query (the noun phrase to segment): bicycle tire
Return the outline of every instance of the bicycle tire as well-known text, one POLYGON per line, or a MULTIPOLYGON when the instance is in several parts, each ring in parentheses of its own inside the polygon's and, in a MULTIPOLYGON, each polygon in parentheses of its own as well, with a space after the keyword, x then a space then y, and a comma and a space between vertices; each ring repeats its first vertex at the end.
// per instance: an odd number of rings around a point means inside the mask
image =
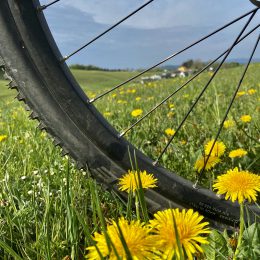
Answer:
MULTIPOLYGON (((118 138, 118 134, 93 105, 88 103, 88 99, 70 72, 66 64, 60 62, 62 57, 53 39, 43 14, 37 10, 38 1, 26 0, 22 1, 8 0, 1 0, 0 5, 0 64, 12 80, 10 84, 11 88, 17 88, 19 92, 17 98, 25 102, 32 110, 31 118, 40 120, 40 128, 45 130, 54 137, 54 144, 62 147, 64 154, 68 154, 76 161, 79 168, 84 168, 90 171, 92 177, 109 188, 117 191, 117 179, 131 167, 129 154, 133 157, 135 153, 139 169, 153 173, 158 180, 158 188, 151 190, 145 193, 149 211, 153 212, 167 207, 192 208, 199 211, 216 227, 220 229, 239 225, 239 205, 225 200, 209 190, 200 187, 194 188, 192 183, 160 166, 154 166, 151 160, 123 138, 118 138)), ((260 214, 259 209, 255 206, 249 206, 251 214, 250 218, 253 222, 255 214, 260 214)))

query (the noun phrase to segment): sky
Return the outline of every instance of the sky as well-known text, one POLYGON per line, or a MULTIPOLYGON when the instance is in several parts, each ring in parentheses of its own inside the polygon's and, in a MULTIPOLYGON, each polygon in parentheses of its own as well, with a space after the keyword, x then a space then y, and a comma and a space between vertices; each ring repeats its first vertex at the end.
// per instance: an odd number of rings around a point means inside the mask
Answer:
MULTIPOLYGON (((254 5, 248 0, 154 0, 152 3, 110 32, 85 49, 68 60, 68 64, 89 64, 112 69, 125 68, 132 69, 148 67, 158 62, 234 19, 253 9, 254 5)), ((45 15, 57 44, 64 57, 80 47, 137 8, 148 0, 62 0, 44 11, 45 15)), ((211 60, 230 47, 244 25, 249 18, 245 18, 202 43, 192 48, 171 60, 166 64, 180 64, 189 59, 211 60)), ((233 51, 229 59, 248 58, 258 35, 260 28, 250 36, 233 51)), ((259 11, 248 28, 252 28, 260 22, 260 11, 259 11)), ((260 46, 254 56, 260 59, 260 46)), ((42 0, 40 4, 45 4, 51 1, 42 0)))

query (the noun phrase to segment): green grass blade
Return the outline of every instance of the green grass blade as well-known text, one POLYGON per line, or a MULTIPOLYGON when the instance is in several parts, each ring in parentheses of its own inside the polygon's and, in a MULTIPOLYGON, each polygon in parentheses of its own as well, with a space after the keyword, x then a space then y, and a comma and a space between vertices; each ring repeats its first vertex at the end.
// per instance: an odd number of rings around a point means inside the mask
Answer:
POLYGON ((0 240, 0 247, 10 255, 16 260, 23 260, 11 247, 4 242, 5 241, 0 240))

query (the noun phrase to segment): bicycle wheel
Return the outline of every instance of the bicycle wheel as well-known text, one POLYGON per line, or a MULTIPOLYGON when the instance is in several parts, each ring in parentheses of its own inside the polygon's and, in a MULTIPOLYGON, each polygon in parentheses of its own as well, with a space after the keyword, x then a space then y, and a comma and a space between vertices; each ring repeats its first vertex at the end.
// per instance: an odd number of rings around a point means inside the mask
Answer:
MULTIPOLYGON (((64 154, 69 154, 77 163, 79 168, 84 168, 90 171, 91 175, 109 188, 117 191, 117 179, 131 167, 129 154, 137 160, 139 169, 153 173, 158 180, 158 187, 146 193, 149 211, 154 212, 160 209, 168 207, 193 208, 197 210, 211 221, 211 223, 219 227, 233 226, 239 223, 239 205, 225 200, 209 190, 201 187, 194 188, 193 183, 177 175, 158 165, 154 165, 152 161, 123 138, 120 138, 118 134, 96 109, 81 89, 64 62, 61 63, 62 57, 53 39, 43 14, 39 9, 39 2, 30 0, 19 1, 11 0, 1 0, 0 5, 0 64, 12 80, 10 84, 11 88, 17 88, 19 92, 18 99, 24 101, 32 110, 31 118, 40 120, 40 128, 44 129, 54 137, 54 144, 62 147, 64 154)), ((254 206, 249 206, 251 220, 260 211, 254 206)))

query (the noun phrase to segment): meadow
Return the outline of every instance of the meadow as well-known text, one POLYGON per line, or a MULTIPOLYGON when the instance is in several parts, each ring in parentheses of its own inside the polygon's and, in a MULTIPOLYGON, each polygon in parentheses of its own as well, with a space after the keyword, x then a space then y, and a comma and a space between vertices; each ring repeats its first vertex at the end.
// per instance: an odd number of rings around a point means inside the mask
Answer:
MULTIPOLYGON (((0 80, 0 136, 5 136, 0 144, 0 259, 83 259, 88 245, 93 245, 91 238, 95 231, 100 231, 103 220, 115 219, 127 213, 126 204, 115 193, 105 191, 91 179, 86 171, 77 169, 69 158, 60 156, 60 147, 55 147, 48 135, 37 128, 37 122, 29 120, 23 104, 14 99, 16 93, 6 88, 7 81, 0 80)), ((166 167, 195 182, 199 171, 195 167, 196 161, 204 154, 204 145, 214 138, 243 70, 243 66, 235 68, 223 70, 214 80, 160 161, 166 167)), ((218 140, 227 146, 219 164, 205 172, 202 184, 211 188, 214 180, 217 176, 235 167, 255 173, 259 173, 260 159, 260 72, 260 64, 254 64, 250 67, 228 116, 229 123, 225 124, 218 140), (230 152, 239 148, 247 152, 242 156, 230 157, 230 152), (251 116, 247 120, 243 120, 243 116, 251 116)), ((151 158, 156 159, 177 128, 182 119, 211 75, 211 72, 206 72, 165 103, 124 137, 129 140, 151 158)), ((183 84, 187 79, 176 78, 144 83, 136 81, 106 96, 95 104, 103 114, 119 132, 127 128, 156 104, 183 84), (138 110, 137 114, 132 112, 138 110)), ((72 71, 87 94, 92 98, 134 74, 134 72, 114 72, 72 71)), ((234 242, 237 238, 237 229, 233 234, 219 233, 215 231, 214 235, 222 246, 213 249, 214 258, 209 258, 204 255, 196 256, 200 259, 224 259, 234 254, 234 242)), ((255 256, 259 253, 255 246, 259 241, 254 236, 254 244, 250 236, 251 248, 255 256)), ((133 219, 137 213, 131 212, 133 219)))

